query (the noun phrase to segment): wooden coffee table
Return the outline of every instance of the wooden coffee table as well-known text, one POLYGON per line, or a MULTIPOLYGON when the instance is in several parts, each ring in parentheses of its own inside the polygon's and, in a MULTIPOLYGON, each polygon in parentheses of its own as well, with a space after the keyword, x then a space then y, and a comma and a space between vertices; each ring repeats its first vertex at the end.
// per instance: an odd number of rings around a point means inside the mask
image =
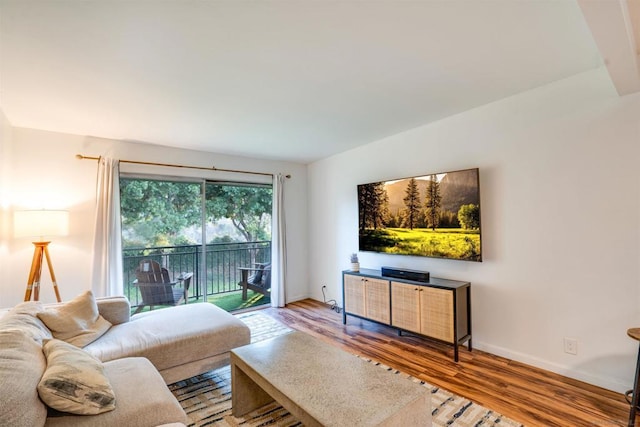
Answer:
POLYGON ((431 426, 431 410, 429 389, 385 370, 302 332, 292 332, 275 338, 231 350, 232 398, 232 411, 234 416, 241 416, 275 400, 306 426, 431 426))

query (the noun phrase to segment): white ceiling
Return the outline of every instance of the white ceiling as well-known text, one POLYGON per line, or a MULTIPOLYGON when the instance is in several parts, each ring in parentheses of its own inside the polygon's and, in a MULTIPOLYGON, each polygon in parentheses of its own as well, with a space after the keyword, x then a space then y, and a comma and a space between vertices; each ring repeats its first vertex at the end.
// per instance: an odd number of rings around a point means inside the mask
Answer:
POLYGON ((528 0, 318 1, 305 0, 215 1, 175 0, 0 0, 0 106, 13 126, 134 141, 254 157, 281 159, 306 163, 600 66, 604 62, 581 10, 585 0, 528 0))

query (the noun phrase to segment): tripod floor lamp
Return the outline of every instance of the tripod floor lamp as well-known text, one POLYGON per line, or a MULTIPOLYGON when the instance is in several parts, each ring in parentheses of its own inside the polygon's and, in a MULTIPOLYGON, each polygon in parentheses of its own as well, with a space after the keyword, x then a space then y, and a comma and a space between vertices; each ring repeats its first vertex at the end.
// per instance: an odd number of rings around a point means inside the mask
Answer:
POLYGON ((35 247, 26 289, 24 301, 29 301, 33 297, 34 302, 39 300, 41 278, 43 263, 43 258, 46 260, 53 286, 57 301, 61 302, 54 271, 48 249, 49 242, 45 238, 68 235, 68 212, 60 210, 28 210, 14 212, 14 237, 39 237, 39 240, 33 242, 35 247))

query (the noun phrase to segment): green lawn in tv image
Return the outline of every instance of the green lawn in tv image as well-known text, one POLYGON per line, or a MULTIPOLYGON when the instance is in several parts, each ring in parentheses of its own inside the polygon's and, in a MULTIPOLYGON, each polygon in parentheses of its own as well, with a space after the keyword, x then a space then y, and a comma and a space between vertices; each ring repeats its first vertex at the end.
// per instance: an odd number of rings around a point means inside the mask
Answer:
POLYGON ((475 261, 480 261, 480 235, 479 230, 447 229, 419 229, 390 228, 382 230, 365 230, 360 233, 360 250, 407 255, 422 256, 475 261))
POLYGON ((395 254, 421 256, 473 261, 481 261, 480 203, 478 169, 471 169, 460 171, 434 174, 390 181, 358 185, 359 229, 359 250, 395 254))

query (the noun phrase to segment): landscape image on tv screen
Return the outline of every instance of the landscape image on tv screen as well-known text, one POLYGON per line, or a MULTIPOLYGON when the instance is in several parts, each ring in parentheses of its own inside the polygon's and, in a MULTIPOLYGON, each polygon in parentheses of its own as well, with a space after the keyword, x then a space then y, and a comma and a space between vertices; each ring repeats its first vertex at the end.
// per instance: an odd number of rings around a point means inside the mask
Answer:
POLYGON ((431 174, 402 179, 358 185, 359 235, 359 250, 395 254, 421 256, 473 261, 482 261, 481 239, 479 173, 478 168, 459 171, 431 174))

